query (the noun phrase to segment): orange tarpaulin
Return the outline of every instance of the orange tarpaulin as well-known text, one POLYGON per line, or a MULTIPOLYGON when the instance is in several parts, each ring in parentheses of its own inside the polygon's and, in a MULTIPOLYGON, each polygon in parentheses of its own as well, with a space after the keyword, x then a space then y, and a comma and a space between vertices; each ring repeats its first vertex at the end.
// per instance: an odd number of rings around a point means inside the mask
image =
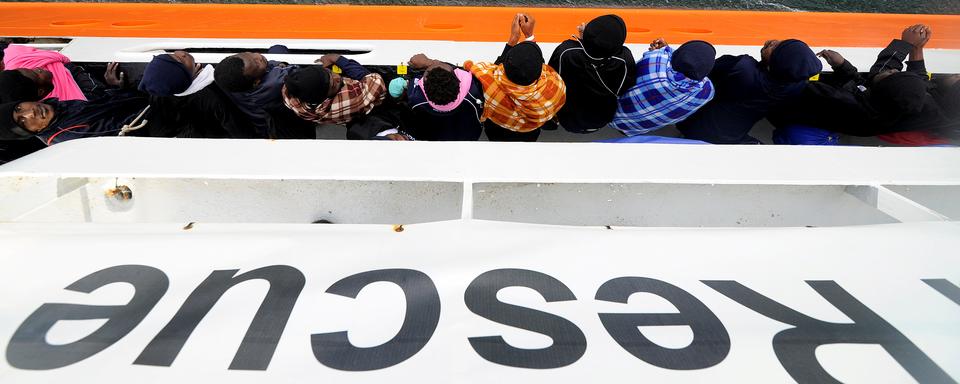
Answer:
POLYGON ((293 5, 87 3, 0 3, 0 36, 68 36, 219 38, 273 38, 502 41, 506 39, 512 14, 522 10, 537 17, 536 35, 539 41, 560 42, 576 32, 576 25, 599 15, 615 12, 624 18, 629 28, 628 43, 645 43, 660 36, 672 42, 700 39, 720 45, 759 45, 770 38, 799 38, 814 46, 835 47, 880 47, 899 35, 904 27, 918 23, 930 24, 935 32, 927 47, 960 49, 960 15, 926 15, 680 10, 576 8, 528 8, 407 6, 293 5))

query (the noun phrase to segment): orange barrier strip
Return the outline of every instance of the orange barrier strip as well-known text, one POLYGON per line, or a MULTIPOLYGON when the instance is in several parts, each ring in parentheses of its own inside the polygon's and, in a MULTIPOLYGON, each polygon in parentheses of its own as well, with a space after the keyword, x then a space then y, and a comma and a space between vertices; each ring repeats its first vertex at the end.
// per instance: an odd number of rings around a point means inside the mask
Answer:
MULTIPOLYGON (((0 36, 88 36, 111 37, 232 38, 276 39, 281 38, 416 40, 505 41, 510 20, 518 8, 477 7, 302 5, 88 3, 0 3, 0 36)), ((613 13, 623 16, 629 28, 628 42, 644 44, 659 36, 673 43, 697 39, 706 40, 718 45, 759 45, 770 38, 799 38, 814 46, 833 47, 883 47, 907 26, 918 23, 930 24, 935 32, 927 47, 960 49, 960 15, 924 15, 727 11, 579 8, 526 8, 537 20, 536 35, 539 41, 558 42, 570 37, 578 24, 599 15, 613 13)))

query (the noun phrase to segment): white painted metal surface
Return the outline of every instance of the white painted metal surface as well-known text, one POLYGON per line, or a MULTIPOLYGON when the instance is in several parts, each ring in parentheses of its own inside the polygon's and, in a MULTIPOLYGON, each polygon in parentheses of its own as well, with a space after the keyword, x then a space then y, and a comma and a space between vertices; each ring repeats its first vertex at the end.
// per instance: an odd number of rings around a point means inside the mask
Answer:
POLYGON ((121 138, 100 138, 68 141, 0 167, 0 222, 215 222, 306 223, 321 219, 342 223, 404 224, 463 218, 581 226, 730 227, 839 226, 901 222, 958 220, 954 202, 960 198, 960 148, 893 148, 780 146, 725 146, 587 143, 488 143, 220 140, 121 138), (939 193, 913 199, 890 188, 938 188, 939 193), (119 184, 131 188, 134 198, 123 202, 104 194, 119 184))

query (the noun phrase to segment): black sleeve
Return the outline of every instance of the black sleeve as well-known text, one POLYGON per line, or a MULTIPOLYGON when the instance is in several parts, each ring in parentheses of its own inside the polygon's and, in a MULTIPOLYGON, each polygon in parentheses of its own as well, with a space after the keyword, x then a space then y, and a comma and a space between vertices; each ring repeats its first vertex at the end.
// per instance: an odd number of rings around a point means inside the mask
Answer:
POLYGON ((927 71, 924 60, 919 60, 915 61, 906 61, 906 71, 913 72, 920 74, 926 77, 927 75, 927 71))
POLYGON ((626 66, 626 78, 622 87, 618 95, 622 96, 629 89, 636 84, 637 70, 636 60, 629 49, 625 47, 623 50, 623 54, 621 58, 625 60, 626 66))
POLYGON ((875 63, 870 70, 871 75, 890 69, 902 70, 904 62, 915 46, 902 40, 894 39, 887 47, 880 52, 875 63))
POLYGON ((336 62, 336 65, 341 68, 343 75, 349 78, 356 80, 360 80, 371 72, 354 60, 341 56, 336 62))
POLYGON ((502 52, 498 58, 496 59, 495 64, 501 64, 505 57, 507 53, 512 47, 512 46, 505 44, 504 48, 502 52))
POLYGON ((200 92, 204 93, 204 97, 197 97, 197 108, 205 113, 209 113, 212 118, 219 123, 223 130, 228 134, 230 138, 258 138, 255 128, 247 119, 242 116, 242 112, 234 106, 230 99, 217 87, 209 86, 200 92))
POLYGON ((841 65, 833 67, 832 68, 834 72, 834 77, 832 83, 837 85, 841 85, 846 83, 852 80, 860 80, 860 75, 858 69, 848 61, 846 59, 841 65))
MULTIPOLYGON (((554 50, 549 60, 548 61, 548 65, 555 70, 559 71, 560 67, 560 57, 563 52, 571 48, 578 47, 579 43, 573 40, 565 40, 554 50)), ((506 52, 504 50, 504 55, 506 52)))
POLYGON ((714 66, 710 73, 709 77, 712 79, 713 77, 720 76, 730 71, 740 62, 741 56, 724 55, 716 59, 714 66))

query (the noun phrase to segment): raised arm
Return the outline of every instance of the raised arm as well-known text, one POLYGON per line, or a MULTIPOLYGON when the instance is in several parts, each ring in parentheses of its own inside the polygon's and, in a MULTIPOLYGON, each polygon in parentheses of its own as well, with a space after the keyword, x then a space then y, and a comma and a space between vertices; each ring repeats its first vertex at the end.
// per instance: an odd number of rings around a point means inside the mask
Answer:
POLYGON ((919 43, 915 45, 909 56, 909 60, 907 62, 907 71, 915 72, 923 75, 927 75, 924 58, 923 49, 931 37, 932 31, 930 27, 922 24, 919 28, 919 32, 921 36, 921 39, 919 43))
POLYGON ((895 39, 884 49, 880 53, 875 63, 870 70, 871 75, 891 69, 903 70, 903 63, 914 50, 917 45, 923 43, 924 37, 924 25, 918 24, 906 28, 902 33, 901 39, 895 39))
POLYGON ((347 77, 355 80, 359 80, 371 73, 371 72, 354 60, 342 56, 338 54, 326 54, 314 62, 322 64, 326 68, 331 68, 334 63, 342 70, 342 74, 347 77))
POLYGON ((835 76, 834 83, 839 84, 845 83, 851 80, 855 80, 860 78, 858 69, 848 61, 838 52, 831 50, 823 50, 816 55, 825 60, 832 68, 835 76))
POLYGON ((440 61, 441 60, 432 59, 421 53, 415 55, 409 59, 408 64, 412 69, 426 71, 432 68, 436 67, 440 67, 448 71, 454 71, 454 66, 448 63, 440 61))

